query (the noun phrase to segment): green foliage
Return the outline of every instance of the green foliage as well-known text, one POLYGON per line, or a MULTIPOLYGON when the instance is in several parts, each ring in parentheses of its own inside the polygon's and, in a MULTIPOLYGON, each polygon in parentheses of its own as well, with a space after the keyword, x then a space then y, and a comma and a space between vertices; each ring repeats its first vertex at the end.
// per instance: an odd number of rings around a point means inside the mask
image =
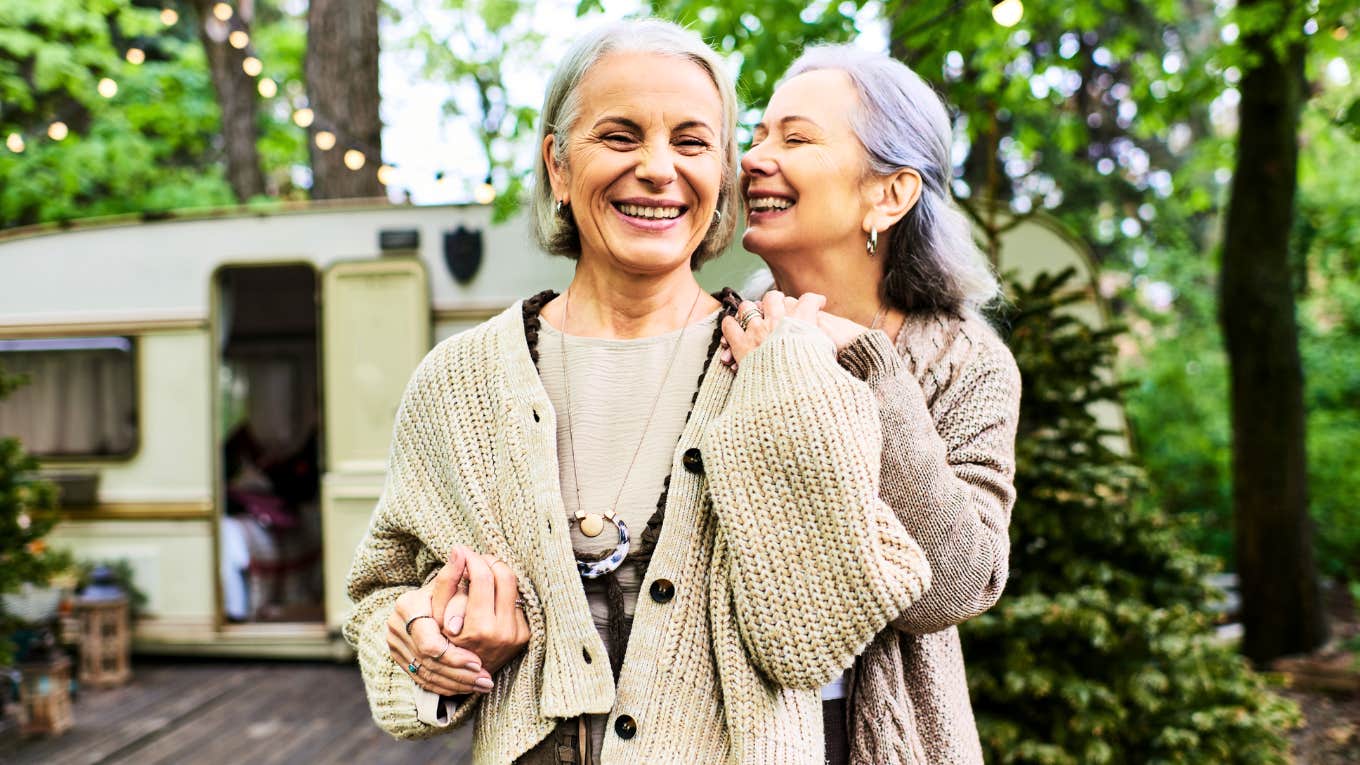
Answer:
MULTIPOLYGON (((140 0, 10 0, 0 4, 0 142, 18 136, 23 150, 0 149, 0 228, 43 222, 122 213, 157 213, 184 208, 232 205, 236 202, 224 175, 219 109, 203 51, 193 30, 193 15, 183 3, 179 22, 167 28, 159 18, 163 3, 140 0), (49 125, 60 120, 69 132, 61 141, 48 136, 49 125), (145 64, 130 63, 125 54, 132 47, 144 52, 145 64), (106 79, 117 85, 111 97, 99 93, 100 82, 106 79)), ((265 6, 252 30, 252 52, 266 62, 264 75, 280 83, 278 96, 261 104, 259 147, 271 195, 287 198, 306 196, 291 183, 291 168, 306 164, 306 133, 289 122, 293 107, 306 102, 301 70, 305 40, 304 20, 265 6)))
MULTIPOLYGON (((67 559, 46 549, 43 539, 55 523, 56 491, 52 484, 35 478, 38 462, 24 451, 17 439, 0 437, 0 593, 13 593, 24 583, 46 584, 49 576, 66 565, 67 559)), ((4 612, 4 603, 0 601, 0 667, 12 663, 14 647, 8 638, 18 625, 15 619, 4 612)), ((23 381, 4 374, 0 367, 0 398, 4 397, 23 381)))
POLYGON ((159 31, 158 9, 136 7, 130 0, 104 0, 92 3, 67 0, 15 1, 0 6, 0 137, 21 136, 24 151, 0 150, 0 228, 39 222, 127 212, 150 212, 231 202, 231 193, 214 161, 213 137, 218 125, 218 110, 199 47, 168 35, 151 37, 159 31), (135 44, 148 56, 145 64, 128 63, 123 52, 135 44), (48 128, 58 120, 70 131, 61 141, 48 137, 48 128), (118 86, 113 97, 102 96, 97 88, 104 78, 118 86))
MULTIPOLYGON (((1360 580, 1360 507, 1353 501, 1360 489, 1353 456, 1360 443, 1360 242, 1360 191, 1351 180, 1360 172, 1360 144, 1337 118, 1356 97, 1360 83, 1325 91, 1305 110, 1294 244, 1300 263, 1297 293, 1307 416, 1310 513, 1316 523, 1316 555, 1322 574, 1346 580, 1360 580)), ((1232 561, 1231 434, 1228 416, 1228 367, 1216 319, 1216 278, 1206 254, 1188 249, 1166 249, 1136 268, 1133 288, 1125 297, 1138 348, 1123 373, 1136 383, 1127 394, 1126 409, 1150 482, 1152 503, 1173 515, 1197 518, 1188 534, 1198 549, 1232 561), (1169 310, 1159 310, 1143 301, 1140 285, 1167 284, 1176 297, 1169 310)), ((1329 58, 1315 57, 1311 68, 1322 69, 1329 58)))
POLYGON ((121 588, 127 595, 130 613, 135 619, 145 607, 148 601, 147 595, 136 586, 134 572, 131 562, 126 559, 114 559, 93 561, 83 560, 76 563, 77 590, 82 590, 93 582, 93 571, 101 566, 109 569, 112 579, 112 583, 121 588))
POLYGON ((1012 285, 1016 299, 1001 321, 1025 381, 1017 446, 1017 498, 1012 521, 1011 578, 1006 595, 992 611, 961 625, 973 701, 987 762, 1086 765, 1100 763, 1269 763, 1286 761, 1285 729, 1300 719, 1294 705, 1273 695, 1231 648, 1215 640, 1206 606, 1215 597, 1205 578, 1213 564, 1183 544, 1177 525, 1137 500, 1143 489, 1141 473, 1128 459, 1107 447, 1108 437, 1089 412, 1091 404, 1118 398, 1121 386, 1103 382, 1113 359, 1116 329, 1094 330, 1061 308, 1083 297, 1064 288, 1070 271, 1057 277, 1041 276, 1031 285, 1012 285))

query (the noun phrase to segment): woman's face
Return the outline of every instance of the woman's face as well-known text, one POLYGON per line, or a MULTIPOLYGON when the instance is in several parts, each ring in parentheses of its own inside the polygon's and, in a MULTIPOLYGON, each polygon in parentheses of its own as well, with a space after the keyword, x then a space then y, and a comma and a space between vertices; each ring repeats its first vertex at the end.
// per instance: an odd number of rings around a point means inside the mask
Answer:
POLYGON ((760 124, 753 131, 753 144, 742 160, 742 186, 747 208, 747 228, 742 241, 745 248, 768 259, 797 251, 827 252, 847 248, 851 243, 863 250, 871 207, 867 171, 867 156, 848 119, 860 104, 849 75, 837 70, 817 70, 796 76, 776 89, 760 124))
POLYGON ((643 53, 619 53, 607 55, 592 66, 579 85, 580 111, 569 132, 566 167, 553 165, 553 136, 547 138, 543 147, 556 199, 569 201, 580 235, 583 262, 602 259, 611 266, 635 273, 663 273, 684 266, 708 233, 717 205, 725 169, 721 135, 723 115, 719 92, 707 72, 692 62, 672 56, 643 53))

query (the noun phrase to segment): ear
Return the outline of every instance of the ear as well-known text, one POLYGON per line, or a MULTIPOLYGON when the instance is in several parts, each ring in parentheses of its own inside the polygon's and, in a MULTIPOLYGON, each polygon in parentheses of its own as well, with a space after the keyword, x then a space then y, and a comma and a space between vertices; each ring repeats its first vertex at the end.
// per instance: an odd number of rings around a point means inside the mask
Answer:
POLYGON ((882 232, 898 223, 918 202, 922 189, 922 180, 918 171, 910 168, 904 168, 886 176, 871 179, 866 188, 868 207, 861 227, 867 232, 874 229, 882 232))
POLYGON ((565 169, 557 164, 555 156, 555 149, 556 135, 550 134, 545 137, 541 148, 543 160, 545 164, 551 188, 555 199, 564 202, 569 202, 569 176, 565 169))

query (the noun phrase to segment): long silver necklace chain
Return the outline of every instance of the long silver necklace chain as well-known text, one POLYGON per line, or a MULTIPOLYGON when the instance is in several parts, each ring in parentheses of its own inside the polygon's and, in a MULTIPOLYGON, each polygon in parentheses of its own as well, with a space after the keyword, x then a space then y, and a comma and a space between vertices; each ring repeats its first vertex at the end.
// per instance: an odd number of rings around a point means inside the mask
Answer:
POLYGON ((702 289, 698 290, 691 307, 685 317, 680 334, 649 411, 637 444, 610 508, 604 513, 584 513, 581 497, 581 491, 574 446, 574 424, 572 410, 571 388, 568 373, 568 330, 570 295, 569 286, 564 299, 561 354, 563 383, 566 401, 568 437, 577 507, 574 517, 579 524, 583 534, 593 538, 602 533, 606 519, 619 527, 622 537, 626 539, 627 532, 617 514, 617 507, 629 477, 639 455, 660 399, 666 388, 670 373, 683 345, 693 313, 703 293, 702 289))

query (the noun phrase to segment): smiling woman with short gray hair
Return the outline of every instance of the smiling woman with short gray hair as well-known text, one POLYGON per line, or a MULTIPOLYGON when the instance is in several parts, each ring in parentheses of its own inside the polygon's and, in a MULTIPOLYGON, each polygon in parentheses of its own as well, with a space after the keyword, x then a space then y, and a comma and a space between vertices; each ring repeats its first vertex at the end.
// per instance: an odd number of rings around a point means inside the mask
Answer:
POLYGON ((397 416, 384 491, 352 565, 348 592, 356 607, 343 632, 356 648, 375 720, 395 737, 426 737, 469 722, 474 726, 474 763, 532 765, 593 762, 820 765, 824 757, 820 689, 930 586, 930 570, 919 547, 878 495, 881 443, 871 390, 837 365, 832 344, 814 328, 821 297, 795 300, 787 321, 761 320, 771 335, 737 374, 716 357, 722 331, 738 326, 734 293, 705 294, 693 269, 728 245, 736 212, 735 95, 715 56, 693 32, 655 20, 610 25, 578 41, 547 89, 535 206, 539 238, 549 251, 576 259, 575 274, 561 296, 546 290, 436 347, 413 374, 397 416))

